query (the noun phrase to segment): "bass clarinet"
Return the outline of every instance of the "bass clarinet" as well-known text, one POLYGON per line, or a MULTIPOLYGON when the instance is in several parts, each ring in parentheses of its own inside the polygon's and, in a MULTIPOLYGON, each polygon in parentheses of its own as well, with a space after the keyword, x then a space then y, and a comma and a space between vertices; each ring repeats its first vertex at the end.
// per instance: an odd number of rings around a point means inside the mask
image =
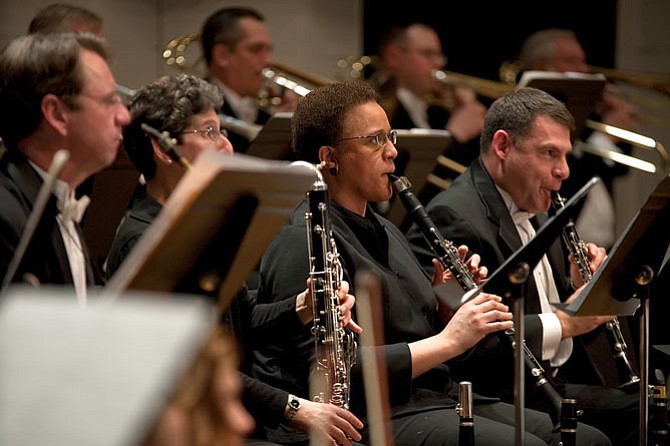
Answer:
MULTIPOLYGON (((477 284, 471 272, 462 261, 457 249, 452 242, 445 239, 438 230, 423 206, 410 189, 411 185, 406 177, 398 177, 389 173, 390 180, 396 194, 409 214, 417 225, 433 253, 438 259, 444 268, 449 270, 464 290, 468 291, 477 288, 477 284)), ((562 397, 554 387, 550 380, 545 376, 543 367, 528 347, 524 340, 522 344, 525 365, 534 379, 536 387, 540 396, 547 407, 548 412, 554 424, 554 432, 558 432, 560 428, 562 397)), ((514 349, 516 346, 514 328, 504 332, 514 349)))
POLYGON ((317 178, 307 196, 308 210, 305 216, 306 221, 313 316, 312 332, 315 338, 315 363, 310 382, 312 399, 317 402, 330 403, 345 409, 349 409, 350 372, 356 358, 356 344, 353 333, 344 326, 337 291, 342 281, 343 273, 334 238, 332 236, 329 223, 329 203, 327 187, 317 166, 317 178))
MULTIPOLYGON (((626 353, 627 345, 621 329, 619 320, 615 317, 613 320, 606 323, 605 327, 621 379, 623 383, 618 388, 624 388, 639 383, 640 379, 633 367, 631 362, 626 353)), ((584 283, 590 282, 593 274, 590 268, 590 262, 588 258, 586 244, 579 236, 573 221, 569 221, 563 230, 562 237, 567 247, 569 252, 577 266, 581 277, 584 283)), ((564 206, 565 202, 564 198, 557 192, 552 192, 552 204, 557 211, 564 206)))

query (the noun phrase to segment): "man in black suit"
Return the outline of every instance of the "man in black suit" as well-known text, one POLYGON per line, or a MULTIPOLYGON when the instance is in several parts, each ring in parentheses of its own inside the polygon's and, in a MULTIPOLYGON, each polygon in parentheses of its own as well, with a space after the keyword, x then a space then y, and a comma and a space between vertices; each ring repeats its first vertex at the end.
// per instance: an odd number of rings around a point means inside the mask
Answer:
MULTIPOLYGON (((220 9, 209 16, 203 26, 201 33, 202 48, 208 70, 207 79, 220 87, 224 96, 224 105, 221 111, 224 115, 236 118, 249 124, 264 125, 275 111, 292 111, 298 98, 288 91, 282 96, 282 105, 272 108, 260 108, 257 99, 266 82, 262 71, 272 66, 274 61, 272 55, 273 45, 262 14, 250 8, 235 7, 220 9)), ((250 141, 246 136, 231 132, 230 139, 236 152, 247 152, 250 141)))
MULTIPOLYGON (((473 91, 465 87, 459 87, 450 92, 433 76, 434 70, 443 69, 446 62, 439 37, 432 27, 421 23, 413 23, 406 26, 390 28, 379 49, 380 71, 384 71, 383 80, 376 87, 382 95, 381 104, 387 113, 392 128, 397 129, 419 128, 448 130, 453 138, 453 142, 445 156, 467 166, 477 155, 477 139, 481 130, 486 108, 477 98, 473 91)), ((403 159, 399 159, 399 168, 403 159)))
POLYGON ((73 203, 75 190, 86 178, 111 164, 115 159, 121 139, 121 127, 129 122, 129 114, 116 91, 116 83, 107 61, 107 48, 104 40, 90 34, 34 34, 16 38, 5 49, 0 58, 0 134, 7 148, 0 165, 0 274, 4 277, 15 254, 40 188, 57 152, 65 148, 70 154, 58 177, 43 214, 18 268, 8 280, 73 285, 80 302, 85 302, 87 284, 101 283, 102 277, 93 268, 78 222, 84 209, 81 204, 73 203))
MULTIPOLYGON (((567 158, 572 149, 570 136, 575 122, 563 104, 549 94, 533 88, 524 88, 496 100, 489 108, 482 133, 480 157, 446 190, 435 196, 425 208, 443 236, 457 245, 466 244, 471 252, 479 254, 483 265, 494 271, 513 253, 534 236, 534 230, 546 220, 552 197, 569 174, 567 158)), ((565 270, 566 261, 559 240, 548 251, 524 286, 525 306, 525 341, 548 374, 566 380, 561 374, 564 364, 574 357, 580 343, 573 340, 612 319, 608 316, 572 317, 553 307, 550 303, 574 299, 577 295, 570 286, 581 286, 583 282, 576 265, 571 261, 569 276, 565 270)), ((577 398, 578 408, 585 410, 581 420, 603 430, 615 444, 637 444, 637 395, 597 385, 587 385, 576 376, 557 389, 567 398, 577 398)), ((509 344, 489 337, 465 361, 455 361, 452 366, 458 376, 469 376, 476 392, 513 400, 513 363, 509 344)), ((426 270, 431 270, 433 256, 417 227, 413 225, 407 234, 414 251, 426 270)), ((594 271, 605 259, 605 250, 591 243, 587 243, 590 268, 594 271)), ((546 407, 530 386, 528 406, 542 409, 546 407)), ((580 364, 583 374, 587 364, 580 364)), ((526 382, 536 384, 530 376, 526 382)))

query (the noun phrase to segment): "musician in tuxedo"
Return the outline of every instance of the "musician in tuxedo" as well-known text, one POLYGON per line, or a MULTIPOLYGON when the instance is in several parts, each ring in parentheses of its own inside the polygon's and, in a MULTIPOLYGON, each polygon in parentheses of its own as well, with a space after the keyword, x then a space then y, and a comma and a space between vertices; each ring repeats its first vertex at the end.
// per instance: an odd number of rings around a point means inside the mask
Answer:
MULTIPOLYGON (((487 334, 511 328, 511 314, 498 296, 483 293, 456 311, 448 314, 433 292, 432 286, 450 279, 450 273, 439 270, 430 278, 421 268, 402 232, 372 209, 370 202, 390 199, 392 192, 388 174, 394 172, 395 137, 375 89, 363 82, 343 82, 330 84, 313 90, 299 102, 292 121, 292 141, 298 159, 320 165, 329 196, 326 215, 335 247, 328 241, 313 247, 313 255, 319 257, 337 254, 344 280, 351 282, 360 271, 372 272, 380 277, 383 338, 373 354, 384 355, 389 384, 390 414, 395 444, 430 445, 453 445, 457 443, 459 418, 454 409, 456 392, 447 363, 465 353, 487 334)), ((306 224, 307 203, 303 202, 295 210, 290 220, 264 254, 261 263, 258 301, 264 303, 288 301, 305 286, 302 279, 310 270, 306 224)), ((308 327, 295 334, 279 327, 254 352, 253 376, 307 398, 312 394, 309 385, 310 370, 316 353, 314 335, 308 327)), ((474 409, 475 444, 514 445, 514 407, 494 399, 477 399, 474 409)), ((548 415, 527 409, 525 444, 554 444, 557 440, 548 415)), ((364 385, 360 377, 360 357, 351 370, 351 383, 333 383, 350 386, 350 408, 357 414, 365 414, 364 385)), ((584 426, 582 444, 610 444, 603 434, 584 426)), ((277 429, 270 432, 271 438, 286 438, 300 445, 306 440, 294 430, 277 429)), ((478 269, 476 259, 470 259, 468 266, 478 277, 486 272, 478 269)))
MULTIPOLYGON (((107 273, 111 275, 118 269, 146 230, 159 214, 163 206, 185 173, 185 166, 173 161, 141 127, 143 122, 177 140, 175 148, 189 163, 193 163, 200 154, 208 150, 216 150, 226 154, 233 154, 233 148, 220 124, 220 120, 217 112, 223 100, 220 92, 214 85, 191 75, 179 74, 159 79, 137 90, 129 105, 132 120, 124 129, 124 147, 130 160, 146 180, 145 190, 137 194, 131 208, 118 229, 107 260, 107 273)), ((222 325, 232 329, 242 350, 241 377, 243 390, 242 401, 255 420, 257 429, 244 443, 251 445, 276 445, 264 439, 263 426, 269 426, 273 428, 283 423, 345 445, 361 436, 355 431, 363 425, 351 412, 337 410, 336 406, 317 403, 300 398, 300 407, 289 410, 289 401, 296 398, 280 387, 273 387, 249 376, 248 365, 251 358, 250 350, 267 338, 270 328, 277 324, 285 330, 299 330, 312 319, 312 301, 309 287, 305 289, 303 280, 303 290, 295 295, 293 300, 276 305, 257 305, 255 292, 248 290, 246 284, 241 284, 241 289, 230 304, 222 318, 222 325)), ((340 290, 342 317, 356 332, 361 330, 351 319, 351 308, 356 300, 348 292, 348 285, 344 283, 340 290)))
POLYGON ((102 283, 102 276, 91 263, 78 221, 84 209, 84 203, 74 201, 74 191, 86 178, 111 164, 116 156, 121 139, 121 127, 129 122, 129 114, 116 92, 116 82, 107 61, 107 48, 104 41, 91 34, 32 34, 14 39, 4 50, 0 58, 0 135, 8 149, 0 162, 0 271, 4 278, 22 236, 37 196, 57 152, 65 148, 70 154, 62 169, 18 269, 11 279, 14 283, 28 280, 32 282, 73 285, 80 302, 85 301, 87 285, 102 283))
POLYGON ((421 23, 412 23, 408 25, 391 27, 381 41, 378 51, 379 67, 372 79, 382 96, 381 103, 389 117, 391 127, 395 129, 419 128, 448 130, 454 139, 445 156, 466 166, 478 156, 477 140, 482 127, 486 107, 477 98, 473 91, 465 87, 454 88, 453 95, 433 76, 434 70, 443 69, 448 58, 443 53, 439 36, 431 26, 421 23))
MULTIPOLYGON (((273 44, 263 16, 255 9, 240 7, 228 7, 217 10, 209 16, 202 27, 201 36, 202 49, 208 70, 207 79, 221 88, 225 99, 221 113, 241 120, 250 124, 264 125, 273 113, 279 111, 293 111, 297 97, 288 91, 282 97, 282 104, 274 108, 260 108, 258 97, 266 82, 263 76, 263 70, 270 67, 274 62, 272 54, 273 44)), ((250 142, 245 136, 232 133, 229 136, 235 150, 243 153, 247 151, 250 142)))
MULTIPOLYGON (((489 107, 482 132, 480 157, 444 191, 436 195, 425 207, 440 234, 457 245, 464 244, 481 257, 481 263, 494 271, 513 253, 532 238, 537 227, 546 221, 552 193, 558 191, 569 174, 567 158, 572 148, 570 136, 574 126, 573 117, 562 103, 550 95, 534 88, 523 88, 497 100, 489 107)), ((573 260, 568 274, 563 250, 559 239, 549 249, 523 287, 525 314, 525 340, 536 358, 542 362, 548 376, 556 376, 556 387, 564 396, 577 399, 577 408, 585 410, 580 420, 604 431, 613 443, 619 445, 636 444, 638 431, 637 394, 596 385, 588 385, 574 377, 562 376, 562 366, 573 357, 580 344, 572 341, 613 318, 609 316, 572 317, 551 306, 551 302, 570 301, 579 294, 571 288, 581 286, 583 281, 573 260)), ((512 401, 514 388, 512 352, 508 342, 490 336, 465 360, 452 363, 456 375, 472 379, 474 391, 512 401)), ((406 233, 413 250, 426 271, 432 271, 432 254, 418 227, 414 223, 406 233)), ((592 243, 587 243, 589 266, 594 271, 605 259, 605 251, 592 243)), ((526 377, 528 407, 548 410, 547 406, 533 390, 533 377, 526 377)), ((579 368, 584 374, 588 367, 588 363, 579 363, 579 368)))

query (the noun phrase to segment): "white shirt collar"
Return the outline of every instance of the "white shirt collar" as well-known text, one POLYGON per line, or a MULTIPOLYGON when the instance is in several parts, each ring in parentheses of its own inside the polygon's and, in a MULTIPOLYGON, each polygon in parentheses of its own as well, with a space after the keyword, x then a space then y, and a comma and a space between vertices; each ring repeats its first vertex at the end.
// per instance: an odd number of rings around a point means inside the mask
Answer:
POLYGON ((424 100, 409 90, 404 88, 398 88, 396 91, 396 96, 399 101, 407 111, 415 126, 415 127, 429 129, 431 128, 428 121, 427 104, 424 100))
POLYGON ((520 210, 509 193, 508 193, 497 185, 496 187, 501 195, 509 212, 517 226, 524 221, 532 218, 536 214, 520 210))
POLYGON ((229 105, 237 117, 240 119, 250 123, 255 123, 258 113, 258 106, 256 98, 247 97, 243 97, 230 88, 214 78, 214 83, 220 88, 223 94, 225 102, 229 105))

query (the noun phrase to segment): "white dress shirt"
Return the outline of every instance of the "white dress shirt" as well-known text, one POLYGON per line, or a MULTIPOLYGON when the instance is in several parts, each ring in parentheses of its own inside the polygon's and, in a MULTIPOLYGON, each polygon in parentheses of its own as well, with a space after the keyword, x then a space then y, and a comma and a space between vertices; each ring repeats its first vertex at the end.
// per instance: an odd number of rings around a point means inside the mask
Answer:
POLYGON ((430 129, 431 127, 428 120, 428 105, 423 99, 406 89, 402 88, 398 88, 396 92, 396 96, 399 102, 401 103, 408 113, 416 128, 430 129))
MULTIPOLYGON (((571 355, 573 346, 571 337, 561 341, 562 331, 559 319, 554 312, 554 308, 551 304, 560 302, 559 294, 554 280, 551 266, 545 254, 533 271, 533 275, 537 288, 540 301, 541 313, 538 315, 542 323, 543 334, 542 355, 542 360, 548 360, 552 367, 558 367, 566 362, 571 355)), ((537 233, 529 220, 535 215, 521 210, 516 206, 508 193, 498 188, 514 221, 523 245, 527 244, 537 233)))
MULTIPOLYGON (((53 192, 57 199, 57 206, 60 212, 56 217, 61 235, 64 243, 74 284, 75 292, 78 301, 81 306, 85 306, 87 297, 86 290, 87 286, 86 273, 86 263, 83 251, 83 243, 74 224, 79 222, 89 202, 89 197, 84 196, 79 200, 74 199, 74 192, 70 190, 68 185, 63 181, 56 179, 53 192)), ((33 163, 30 162, 44 180, 48 174, 33 163)))
POLYGON ((242 97, 225 85, 217 81, 216 84, 222 90, 225 102, 229 105, 239 119, 252 124, 256 122, 259 111, 259 107, 256 98, 248 97, 242 97))

